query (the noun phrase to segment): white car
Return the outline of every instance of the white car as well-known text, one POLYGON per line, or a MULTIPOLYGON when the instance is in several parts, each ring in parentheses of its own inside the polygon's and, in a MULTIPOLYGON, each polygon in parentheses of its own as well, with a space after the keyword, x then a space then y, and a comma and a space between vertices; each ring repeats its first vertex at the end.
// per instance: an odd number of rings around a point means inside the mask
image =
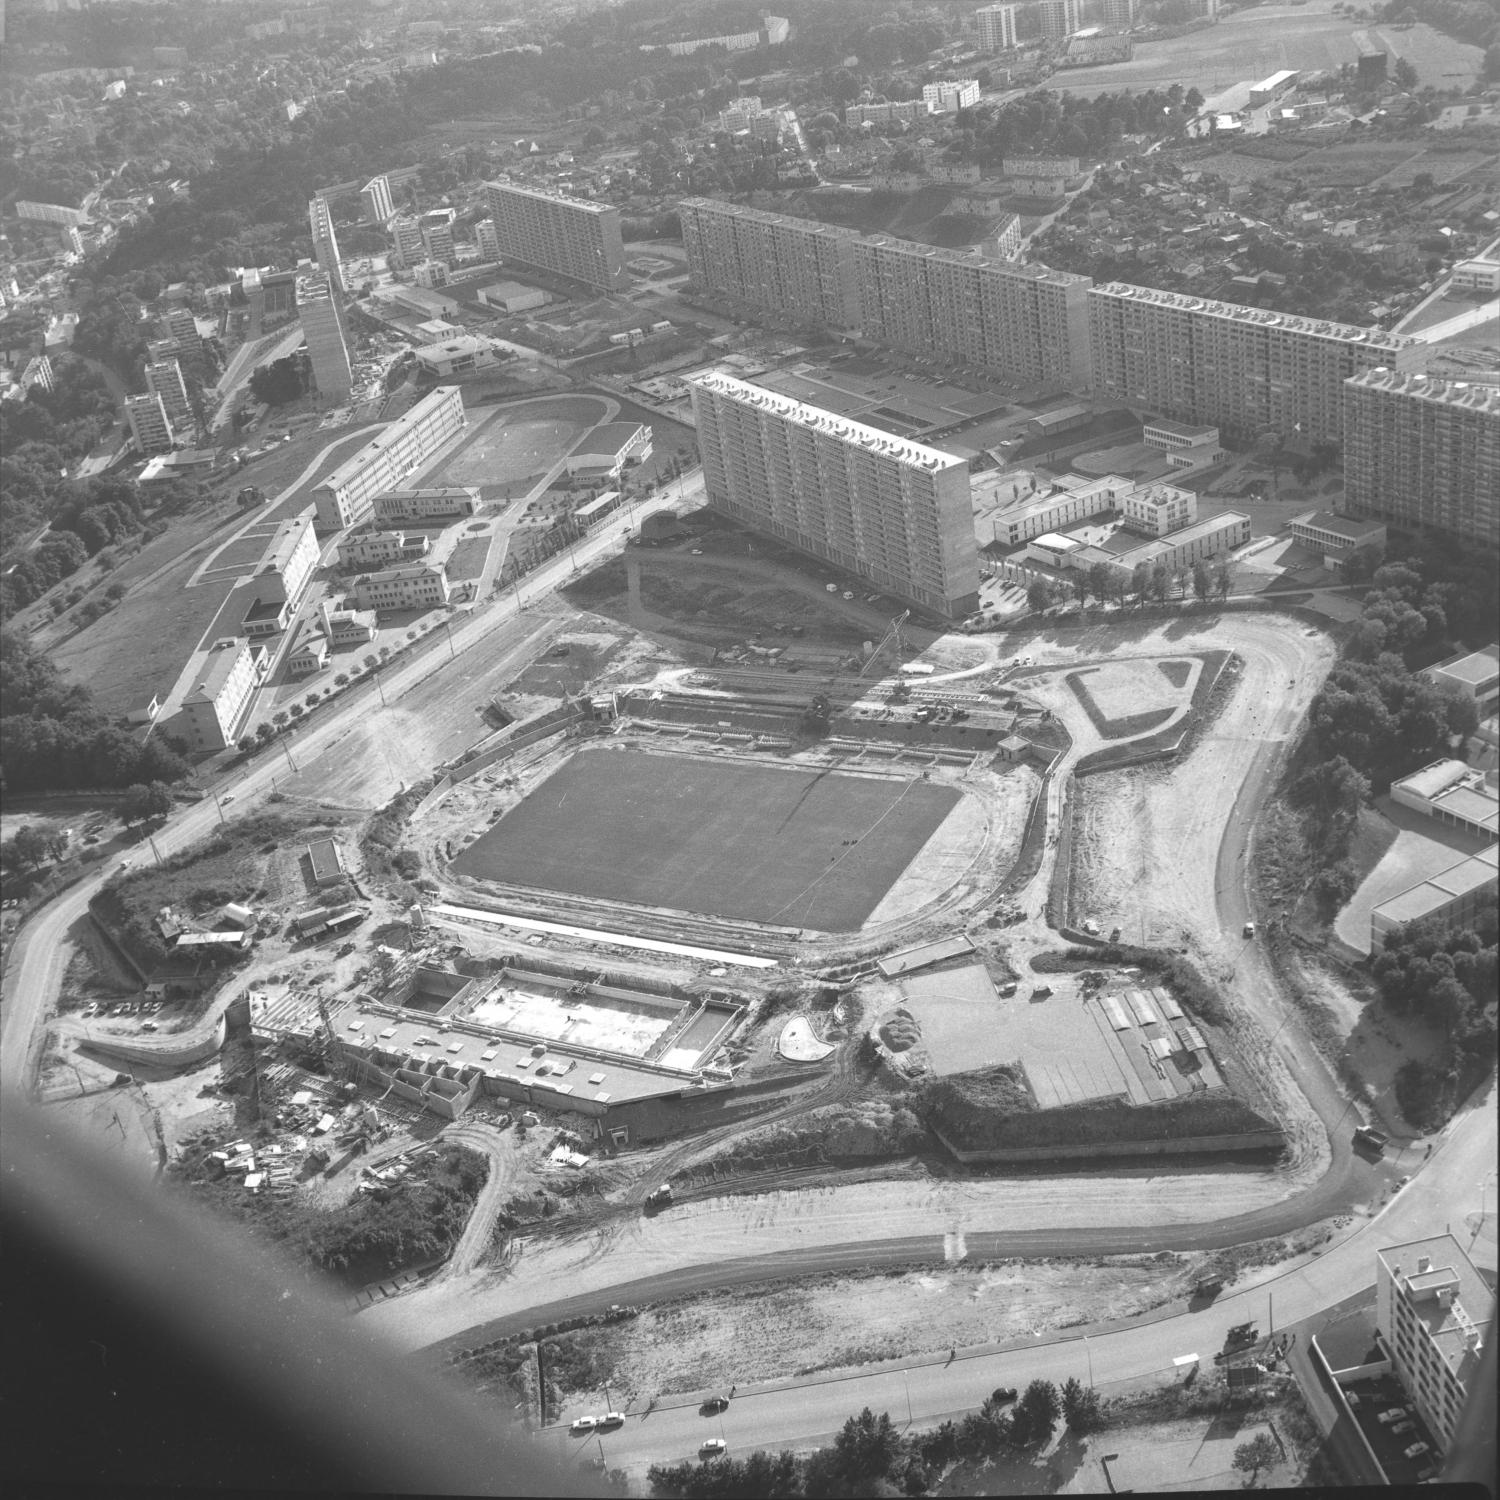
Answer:
POLYGON ((727 1449, 727 1442, 719 1437, 705 1441, 700 1447, 699 1452, 701 1458, 708 1458, 725 1455, 727 1449))
POLYGON ((1412 1444, 1402 1451, 1407 1459, 1414 1459, 1429 1451, 1429 1445, 1425 1442, 1420 1441, 1412 1444))
POLYGON ((594 1431, 599 1426, 599 1419, 594 1416, 583 1416, 574 1420, 570 1427, 570 1432, 574 1435, 585 1435, 594 1431))
POLYGON ((625 1414, 617 1411, 607 1413, 598 1419, 597 1426, 601 1429, 612 1429, 623 1425, 626 1419, 625 1414))

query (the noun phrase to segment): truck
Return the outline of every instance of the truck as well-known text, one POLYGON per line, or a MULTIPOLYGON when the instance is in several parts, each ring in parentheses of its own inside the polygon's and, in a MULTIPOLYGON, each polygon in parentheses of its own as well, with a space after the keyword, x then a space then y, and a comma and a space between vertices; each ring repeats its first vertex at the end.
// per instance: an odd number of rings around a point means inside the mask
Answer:
POLYGON ((644 1207, 646 1212, 650 1213, 659 1211, 672 1204, 673 1200, 673 1192, 670 1183, 663 1183, 648 1193, 644 1201, 644 1207))
POLYGON ((1218 1295, 1223 1289, 1225 1284, 1222 1278, 1214 1277, 1207 1277, 1198 1279, 1195 1285, 1195 1296, 1199 1298, 1212 1298, 1218 1295))
POLYGON ((1388 1143, 1388 1137, 1380 1131, 1368 1126, 1362 1126, 1355 1130, 1353 1138, 1355 1146, 1364 1148, 1376 1154, 1381 1154, 1388 1143))

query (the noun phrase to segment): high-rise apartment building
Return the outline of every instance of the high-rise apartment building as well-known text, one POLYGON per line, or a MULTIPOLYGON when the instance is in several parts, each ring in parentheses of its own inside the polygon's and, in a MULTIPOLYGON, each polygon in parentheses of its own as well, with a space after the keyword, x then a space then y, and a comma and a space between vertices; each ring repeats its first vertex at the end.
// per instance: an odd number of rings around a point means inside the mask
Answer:
POLYGON ((1037 0, 1032 9, 1041 35, 1048 39, 1063 39, 1080 29, 1080 0, 1037 0))
POLYGON ((853 280, 852 249, 854 236, 845 229, 700 198, 687 198, 678 205, 683 237, 693 278, 702 288, 727 295, 797 322, 830 327, 852 327, 858 325, 858 299, 853 280))
POLYGON ((502 180, 485 184, 488 211, 495 224, 502 257, 608 291, 621 289, 629 283, 624 268, 620 210, 611 205, 588 202, 502 180))
POLYGON ((160 396, 151 391, 143 394, 127 396, 124 402, 124 412, 137 448, 143 454, 148 455, 169 450, 174 446, 175 434, 160 396))
POLYGON ((454 259, 454 243, 451 216, 440 213, 424 215, 421 221, 421 237, 426 259, 440 262, 445 266, 451 265, 454 259))
POLYGON ((366 222, 383 226, 393 217, 395 211, 393 199, 388 178, 382 175, 373 178, 365 185, 360 194, 366 222))
POLYGON ((888 236, 860 236, 854 230, 693 197, 678 206, 693 281, 706 291, 735 299, 764 312, 823 327, 858 328, 866 337, 917 353, 959 358, 1021 384, 1080 389, 1090 384, 1086 277, 1013 262, 982 251, 950 250, 888 236))
POLYGON ((176 433, 185 435, 193 429, 195 421, 189 396, 179 363, 174 357, 146 364, 145 375, 148 390, 160 398, 168 419, 176 433))
POLYGON ((328 400, 343 400, 349 396, 352 386, 352 373, 340 311, 326 276, 320 272, 300 276, 297 283, 297 301, 299 318, 319 395, 328 400))
POLYGON ((493 220, 485 219, 475 224, 475 238, 481 261, 488 263, 498 261, 500 257, 500 249, 498 233, 493 220))
POLYGON ((1299 434, 1305 441, 1341 441, 1345 379, 1380 364, 1400 370, 1413 369, 1423 356, 1422 342, 1408 336, 1112 282, 1087 292, 1094 393, 1185 422, 1211 424, 1244 441, 1264 432, 1299 434))
POLYGON ((1137 0, 1084 0, 1079 18, 1114 29, 1127 29, 1135 24, 1137 16, 1137 0))
POLYGON ((1436 528, 1491 549, 1500 548, 1500 390, 1492 386, 1433 378, 1421 373, 1375 368, 1348 379, 1344 385, 1344 510, 1353 516, 1376 519, 1405 528, 1436 528))
POLYGON ((979 45, 983 52, 996 52, 1013 49, 1019 45, 1017 25, 1018 14, 1021 8, 1020 4, 1007 3, 986 5, 975 13, 979 29, 979 45))
POLYGON ((1091 284, 1088 277, 993 258, 981 252, 946 249, 885 236, 870 236, 855 241, 854 258, 860 309, 859 326, 865 337, 913 352, 960 359, 1024 386, 1044 385, 1060 389, 1085 389, 1092 383, 1086 295, 1091 284))
POLYGON ((177 342, 181 349, 191 351, 201 347, 202 339, 195 317, 189 308, 181 306, 175 306, 164 316, 163 325, 169 337, 177 342))
POLYGON ((1484 1340, 1492 1336, 1494 1294, 1453 1235, 1445 1233, 1376 1251, 1376 1322, 1379 1338, 1404 1389, 1410 1395, 1429 1433, 1445 1451, 1452 1443, 1460 1415, 1478 1377, 1484 1340))
POLYGON ((320 271, 327 277, 329 285, 335 296, 341 296, 344 291, 340 259, 331 210, 326 199, 318 196, 308 202, 309 221, 316 262, 320 271))
POLYGON ((396 215, 387 226, 394 241, 396 255, 401 267, 408 268, 426 259, 426 254, 420 219, 414 215, 396 215))
POLYGON ((870 581, 882 589, 949 618, 969 613, 977 604, 979 575, 967 462, 714 371, 689 376, 708 504, 727 516, 870 581))
POLYGON ((922 99, 932 114, 951 114, 979 103, 981 96, 980 86, 975 79, 950 80, 924 85, 922 89, 922 99))

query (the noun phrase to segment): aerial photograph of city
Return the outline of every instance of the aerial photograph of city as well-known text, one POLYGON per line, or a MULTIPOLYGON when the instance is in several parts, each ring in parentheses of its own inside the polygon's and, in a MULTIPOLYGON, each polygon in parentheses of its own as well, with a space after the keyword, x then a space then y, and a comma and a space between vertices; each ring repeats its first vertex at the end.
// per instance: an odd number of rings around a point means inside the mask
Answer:
POLYGON ((1185 1494, 1222 1490, 1496 1493, 1497 1051, 1500 859, 1500 0, 0 0, 0 1091, 8 1489, 16 1495, 250 1493, 791 1497, 1185 1494))

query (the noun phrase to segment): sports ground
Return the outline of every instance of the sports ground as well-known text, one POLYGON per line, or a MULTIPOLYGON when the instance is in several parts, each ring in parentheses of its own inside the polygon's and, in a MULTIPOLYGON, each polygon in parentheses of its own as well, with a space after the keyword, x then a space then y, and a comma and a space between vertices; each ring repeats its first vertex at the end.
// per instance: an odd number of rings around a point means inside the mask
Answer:
POLYGON ((634 751, 598 751, 574 756, 457 858, 453 868, 462 875, 578 895, 742 920, 836 932, 859 928, 960 799, 957 790, 924 782, 634 751))

